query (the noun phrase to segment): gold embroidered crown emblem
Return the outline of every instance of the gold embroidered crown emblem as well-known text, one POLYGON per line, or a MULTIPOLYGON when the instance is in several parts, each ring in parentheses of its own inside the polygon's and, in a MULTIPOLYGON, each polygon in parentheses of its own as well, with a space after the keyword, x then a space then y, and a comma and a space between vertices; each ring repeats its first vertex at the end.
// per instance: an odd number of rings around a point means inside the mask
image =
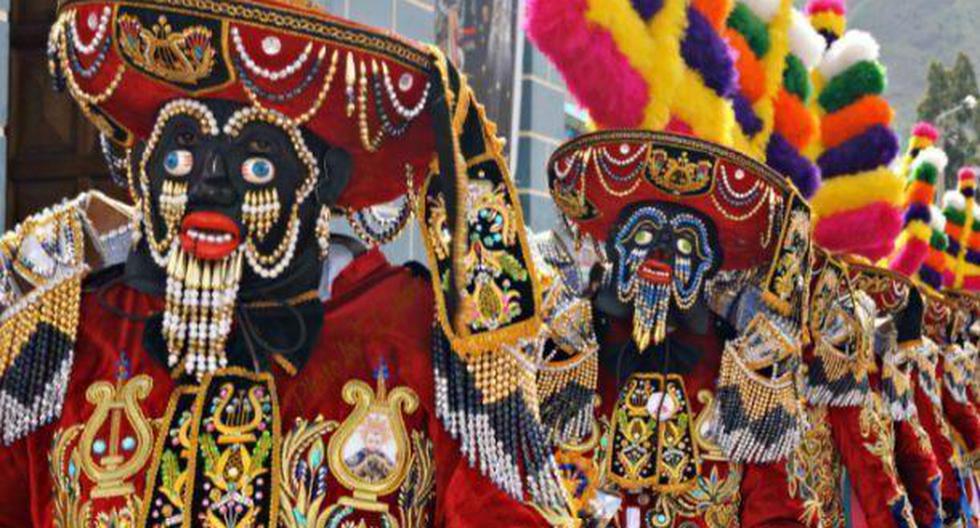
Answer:
POLYGON ((151 29, 146 29, 137 17, 128 14, 122 16, 119 21, 120 37, 120 46, 124 55, 138 67, 165 80, 185 84, 195 84, 211 75, 215 62, 216 52, 212 42, 212 31, 204 27, 194 26, 178 31, 172 27, 166 16, 161 16, 151 29))
POLYGON ((688 152, 682 152, 678 155, 662 149, 651 150, 648 167, 648 177, 652 184, 663 191, 677 195, 693 195, 702 194, 710 190, 713 182, 713 163, 706 160, 690 160, 688 152))

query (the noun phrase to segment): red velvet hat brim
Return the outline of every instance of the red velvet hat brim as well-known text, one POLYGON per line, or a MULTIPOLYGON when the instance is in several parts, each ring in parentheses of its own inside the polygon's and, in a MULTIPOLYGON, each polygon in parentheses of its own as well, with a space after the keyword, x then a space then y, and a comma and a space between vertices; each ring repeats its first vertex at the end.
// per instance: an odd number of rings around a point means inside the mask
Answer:
POLYGON ((779 244, 784 216, 789 207, 800 207, 803 201, 796 189, 782 176, 769 167, 733 150, 699 139, 667 133, 635 130, 609 130, 582 136, 561 146, 553 155, 548 166, 551 191, 562 213, 583 232, 602 242, 608 237, 622 210, 631 204, 648 201, 672 202, 697 210, 711 219, 717 230, 723 255, 722 269, 746 269, 772 262, 779 244))
POLYGON ((437 96, 429 81, 437 74, 432 53, 421 45, 314 10, 274 0, 136 0, 123 1, 64 0, 59 7, 59 21, 52 33, 72 91, 98 128, 125 147, 150 135, 158 110, 168 102, 178 98, 217 99, 249 104, 247 89, 273 97, 257 97, 260 105, 295 119, 312 110, 317 110, 303 128, 353 155, 353 176, 338 205, 357 209, 395 199, 406 192, 406 170, 412 170, 417 188, 427 176, 435 147, 433 124, 428 104, 412 119, 405 118, 391 102, 397 100, 403 110, 412 110, 424 97, 428 103, 437 96), (373 138, 381 126, 382 111, 394 128, 406 127, 398 138, 388 134, 374 153, 362 144, 359 106, 348 116, 349 102, 364 103, 368 134, 373 138), (171 68, 164 59, 167 50, 156 54, 147 51, 168 40, 183 46, 191 60, 171 68), (246 56, 258 71, 289 73, 275 80, 258 75, 246 67, 246 56), (316 104, 333 64, 333 78, 322 105, 316 104), (103 13, 111 13, 106 33, 98 39, 103 13), (353 65, 357 81, 348 86, 348 61, 353 65), (366 75, 365 100, 360 100, 362 71, 366 75))

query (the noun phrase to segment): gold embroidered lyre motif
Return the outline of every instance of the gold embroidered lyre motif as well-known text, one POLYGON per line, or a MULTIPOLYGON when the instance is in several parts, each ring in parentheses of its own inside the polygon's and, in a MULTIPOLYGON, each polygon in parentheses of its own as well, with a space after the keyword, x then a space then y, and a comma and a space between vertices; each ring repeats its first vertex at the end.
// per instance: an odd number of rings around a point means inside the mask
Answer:
POLYGON ((89 387, 86 393, 86 399, 97 407, 83 429, 80 439, 79 463, 86 476, 96 484, 91 493, 92 498, 107 498, 129 495, 135 492, 133 484, 129 481, 143 469, 151 454, 153 443, 153 430, 150 422, 143 413, 138 403, 149 396, 153 383, 147 375, 139 375, 124 383, 118 382, 114 385, 107 382, 98 382, 89 387), (122 437, 122 420, 127 422, 133 436, 122 437), (108 438, 103 438, 100 433, 108 422, 109 426, 108 438))
MULTIPOLYGON (((354 406, 354 410, 330 439, 327 450, 329 468, 339 483, 353 493, 353 497, 340 498, 339 505, 360 510, 383 513, 387 517, 388 506, 377 501, 378 496, 388 495, 396 490, 406 477, 411 462, 410 457, 411 447, 401 413, 413 414, 418 407, 420 398, 408 387, 398 387, 388 392, 383 372, 378 373, 376 391, 359 379, 346 384, 342 391, 343 400, 354 406)), ((392 525, 398 525, 391 516, 392 525)))
POLYGON ((127 14, 119 18, 120 47, 123 54, 137 66, 168 81, 186 84, 195 84, 210 75, 215 64, 216 52, 212 42, 212 31, 204 27, 196 26, 177 31, 172 27, 166 16, 160 16, 158 22, 149 29, 145 28, 137 17, 127 14))

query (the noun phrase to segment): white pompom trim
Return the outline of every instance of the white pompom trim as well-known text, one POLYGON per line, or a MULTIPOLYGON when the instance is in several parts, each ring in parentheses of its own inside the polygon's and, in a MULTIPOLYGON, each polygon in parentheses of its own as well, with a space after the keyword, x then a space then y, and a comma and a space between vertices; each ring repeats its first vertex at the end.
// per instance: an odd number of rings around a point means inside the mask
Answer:
POLYGON ((923 164, 929 164, 935 166, 940 173, 941 173, 945 170, 948 163, 948 157, 944 151, 936 147, 928 147, 930 148, 923 149, 915 159, 911 168, 913 174, 923 164))
POLYGON ((951 208, 960 211, 965 211, 965 197, 958 191, 948 191, 944 194, 943 203, 944 208, 951 208))
POLYGON ((863 61, 877 61, 880 56, 880 47, 876 40, 868 32, 857 30, 852 30, 847 32, 830 46, 819 67, 819 71, 825 79, 830 79, 842 73, 853 65, 863 61))
POLYGON ((934 232, 945 232, 946 223, 946 219, 941 210, 934 205, 930 205, 930 220, 929 225, 934 232))
POLYGON ((812 26, 804 14, 798 10, 793 9, 789 31, 789 39, 791 52, 799 58, 808 69, 814 69, 819 63, 827 49, 826 40, 812 26))
POLYGON ((781 0, 741 0, 752 12, 766 23, 769 24, 779 11, 781 4, 781 0))

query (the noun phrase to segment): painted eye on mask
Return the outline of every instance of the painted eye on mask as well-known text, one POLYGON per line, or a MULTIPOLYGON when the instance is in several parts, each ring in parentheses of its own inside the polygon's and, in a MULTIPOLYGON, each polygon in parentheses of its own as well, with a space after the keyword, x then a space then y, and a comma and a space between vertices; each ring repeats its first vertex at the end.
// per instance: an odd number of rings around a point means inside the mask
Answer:
POLYGON ((690 256, 692 253, 694 248, 692 242, 686 238, 678 238, 676 242, 676 246, 677 250, 681 255, 686 256, 690 256))
POLYGON ((194 162, 194 156, 189 150, 175 150, 168 153, 164 160, 164 168, 169 175, 173 177, 183 177, 188 175, 193 168, 194 162))
POLYGON ((275 176, 275 166, 270 160, 260 157, 255 157, 246 160, 242 167, 242 175, 246 182, 253 184, 265 184, 271 181, 275 176))
POLYGON ((634 243, 639 246, 646 246, 652 243, 654 239, 653 233, 646 229, 642 229, 636 233, 633 238, 634 243))

